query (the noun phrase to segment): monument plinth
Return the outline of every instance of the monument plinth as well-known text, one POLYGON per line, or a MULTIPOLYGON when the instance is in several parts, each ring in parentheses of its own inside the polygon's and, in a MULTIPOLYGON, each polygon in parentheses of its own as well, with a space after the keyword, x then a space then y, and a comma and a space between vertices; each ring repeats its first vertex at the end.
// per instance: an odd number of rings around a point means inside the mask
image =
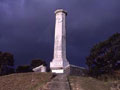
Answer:
POLYGON ((64 73, 65 68, 70 65, 69 64, 69 63, 66 57, 66 18, 67 12, 62 9, 59 9, 55 11, 56 18, 55 29, 55 35, 54 39, 55 37, 54 42, 54 54, 52 62, 50 62, 50 67, 53 73, 64 73))

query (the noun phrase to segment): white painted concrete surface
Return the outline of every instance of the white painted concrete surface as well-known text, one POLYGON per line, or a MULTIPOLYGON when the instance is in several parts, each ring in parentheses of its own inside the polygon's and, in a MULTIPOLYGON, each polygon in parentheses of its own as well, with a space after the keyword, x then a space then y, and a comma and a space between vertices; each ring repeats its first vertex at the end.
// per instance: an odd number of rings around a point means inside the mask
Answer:
POLYGON ((64 73, 64 70, 62 72, 61 69, 58 68, 60 68, 64 69, 64 68, 69 65, 69 63, 67 59, 66 58, 66 18, 67 12, 62 9, 59 9, 55 11, 56 18, 55 31, 55 35, 54 39, 55 37, 54 42, 54 54, 52 62, 50 62, 50 67, 52 71, 52 72, 56 72, 56 73, 60 72, 64 73), (54 71, 53 69, 54 67, 54 71), (56 71, 55 69, 56 67, 56 71))
POLYGON ((36 72, 46 72, 46 66, 40 65, 42 66, 39 66, 35 68, 33 68, 33 71, 36 72))

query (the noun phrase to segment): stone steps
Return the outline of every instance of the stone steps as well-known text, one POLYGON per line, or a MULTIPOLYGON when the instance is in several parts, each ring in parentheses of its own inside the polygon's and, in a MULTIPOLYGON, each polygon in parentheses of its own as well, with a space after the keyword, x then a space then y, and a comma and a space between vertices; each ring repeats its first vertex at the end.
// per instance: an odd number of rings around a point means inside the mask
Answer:
POLYGON ((62 74, 64 75, 58 75, 54 78, 50 81, 52 82, 48 82, 43 89, 44 90, 70 90, 70 86, 66 75, 62 74))

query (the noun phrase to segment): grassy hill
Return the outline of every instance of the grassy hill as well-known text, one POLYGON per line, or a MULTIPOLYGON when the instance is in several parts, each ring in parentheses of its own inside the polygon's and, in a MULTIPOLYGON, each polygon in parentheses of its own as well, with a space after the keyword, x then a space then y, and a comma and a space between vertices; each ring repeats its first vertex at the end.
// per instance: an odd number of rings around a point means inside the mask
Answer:
MULTIPOLYGON (((50 73, 37 73, 34 72, 30 73, 20 73, 3 76, 0 76, 0 90, 41 90, 42 87, 46 86, 46 83, 50 81, 51 81, 51 79, 53 75, 50 73)), ((96 79, 91 77, 87 77, 75 76, 69 76, 69 80, 70 84, 72 90, 110 90, 110 87, 113 85, 110 83, 114 82, 114 80, 102 81, 96 79)), ((118 80, 119 82, 120 84, 120 80, 118 80)))
POLYGON ((4 76, 0 76, 0 90, 37 90, 41 88, 51 79, 52 75, 53 74, 47 73, 37 73, 31 72, 33 73, 21 73, 8 75, 4 76))
MULTIPOLYGON (((91 77, 86 77, 74 76, 70 76, 69 79, 71 87, 72 90, 111 90, 111 88, 112 86, 113 88, 114 82, 116 82, 120 84, 120 80, 116 80, 110 79, 106 81, 99 80, 91 77)), ((113 90, 119 90, 117 89, 112 89, 113 90)))

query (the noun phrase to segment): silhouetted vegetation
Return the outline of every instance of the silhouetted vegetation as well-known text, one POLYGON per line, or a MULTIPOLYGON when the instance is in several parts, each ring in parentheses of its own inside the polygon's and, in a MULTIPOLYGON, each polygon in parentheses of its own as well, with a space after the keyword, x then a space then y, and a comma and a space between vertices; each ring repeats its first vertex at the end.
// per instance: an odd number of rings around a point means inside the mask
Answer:
POLYGON ((38 66, 42 65, 47 66, 46 62, 40 59, 33 59, 30 65, 32 68, 38 67, 38 66))
POLYGON ((32 60, 30 65, 22 65, 17 67, 16 72, 17 73, 23 73, 28 72, 32 72, 32 69, 41 65, 47 66, 45 65, 47 65, 46 62, 40 59, 34 59, 32 60))
POLYGON ((87 58, 87 62, 86 62, 88 66, 89 72, 90 75, 93 76, 99 76, 103 74, 112 74, 116 71, 120 70, 120 33, 117 33, 115 34, 108 39, 104 41, 97 44, 91 49, 90 54, 87 58))
POLYGON ((21 65, 23 66, 18 66, 16 70, 16 73, 23 73, 28 72, 32 72, 32 70, 30 66, 28 65, 21 65))
POLYGON ((14 63, 14 58, 12 54, 7 52, 2 53, 4 52, 0 52, 0 75, 5 75, 9 74, 14 73, 14 67, 13 69, 14 63))

